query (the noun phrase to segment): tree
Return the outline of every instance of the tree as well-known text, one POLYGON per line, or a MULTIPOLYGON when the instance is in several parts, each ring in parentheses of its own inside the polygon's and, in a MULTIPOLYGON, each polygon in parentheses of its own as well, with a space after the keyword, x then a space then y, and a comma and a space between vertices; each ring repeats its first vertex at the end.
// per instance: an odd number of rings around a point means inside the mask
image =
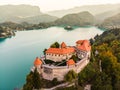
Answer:
POLYGON ((27 76, 26 80, 26 84, 24 84, 23 89, 24 90, 29 90, 36 89, 40 89, 41 87, 41 81, 40 76, 36 68, 35 68, 34 72, 31 71, 27 76))
POLYGON ((54 78, 52 81, 53 86, 54 85, 57 85, 58 81, 57 78, 54 78))
POLYGON ((26 80, 26 84, 24 84, 23 89, 24 90, 32 90, 33 88, 33 72, 31 71, 27 76, 26 80))
POLYGON ((86 84, 87 83, 88 83, 93 80, 94 80, 95 76, 96 75, 100 72, 98 72, 98 67, 95 67, 94 63, 89 63, 78 75, 78 84, 82 86, 86 84))
POLYGON ((93 89, 91 90, 112 90, 111 78, 106 74, 104 73, 99 73, 94 80, 94 81, 91 88, 93 89))
POLYGON ((71 55, 73 56, 69 59, 72 59, 76 62, 79 60, 77 56, 75 55, 71 55))
POLYGON ((54 48, 59 48, 60 46, 61 45, 57 42, 54 43, 49 47, 54 48))
POLYGON ((71 82, 73 80, 77 78, 77 74, 74 70, 70 70, 65 76, 64 79, 65 77, 65 81, 71 82))
POLYGON ((89 40, 91 45, 93 45, 94 41, 94 39, 92 38, 89 40))
POLYGON ((47 49, 45 48, 43 52, 44 56, 46 53, 47 49))
POLYGON ((37 67, 34 71, 33 76, 33 85, 35 89, 40 89, 41 87, 41 82, 40 75, 37 70, 37 67))

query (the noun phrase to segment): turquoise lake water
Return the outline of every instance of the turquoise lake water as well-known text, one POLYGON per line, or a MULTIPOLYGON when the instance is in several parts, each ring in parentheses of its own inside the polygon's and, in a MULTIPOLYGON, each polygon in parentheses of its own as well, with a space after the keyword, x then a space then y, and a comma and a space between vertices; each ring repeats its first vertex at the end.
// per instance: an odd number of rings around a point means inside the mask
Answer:
POLYGON ((5 40, 0 39, 0 90, 14 90, 14 88, 21 88, 25 82, 26 76, 29 73, 30 69, 33 65, 34 59, 38 56, 43 55, 43 51, 44 49, 49 47, 50 45, 56 41, 58 41, 60 44, 62 41, 66 42, 67 45, 75 45, 75 43, 77 40, 84 39, 89 39, 97 34, 101 34, 103 31, 95 27, 83 28, 78 28, 72 31, 67 31, 60 27, 52 27, 50 28, 37 30, 25 31, 20 31, 16 32, 16 36, 15 36, 11 38, 3 39, 5 40))

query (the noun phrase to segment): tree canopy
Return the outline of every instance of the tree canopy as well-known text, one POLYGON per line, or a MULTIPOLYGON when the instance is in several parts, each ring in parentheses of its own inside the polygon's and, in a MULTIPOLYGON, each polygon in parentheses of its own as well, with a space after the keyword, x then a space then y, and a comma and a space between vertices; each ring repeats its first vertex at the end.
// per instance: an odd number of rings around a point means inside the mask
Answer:
POLYGON ((41 87, 41 79, 39 74, 36 68, 33 73, 32 71, 27 75, 26 80, 26 84, 24 84, 23 89, 23 90, 27 90, 40 89, 41 87))

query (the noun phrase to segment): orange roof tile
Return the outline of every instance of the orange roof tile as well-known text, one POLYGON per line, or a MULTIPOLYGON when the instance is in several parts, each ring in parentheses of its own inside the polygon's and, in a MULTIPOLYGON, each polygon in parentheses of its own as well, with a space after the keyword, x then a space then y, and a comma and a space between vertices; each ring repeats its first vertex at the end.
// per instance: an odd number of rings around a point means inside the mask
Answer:
POLYGON ((73 59, 71 59, 67 61, 67 65, 74 65, 75 63, 73 59))
POLYGON ((64 54, 71 53, 75 52, 75 49, 71 47, 67 47, 69 48, 51 48, 47 49, 46 53, 59 54, 64 54))
POLYGON ((34 62, 35 67, 37 65, 41 65, 42 63, 42 62, 37 56, 34 62))
POLYGON ((84 42, 84 40, 79 40, 75 43, 80 44, 84 42))
POLYGON ((80 40, 75 43, 80 44, 82 45, 76 47, 78 48, 78 49, 86 51, 90 51, 91 49, 91 48, 90 44, 88 40, 80 40))
POLYGON ((67 45, 63 42, 61 44, 61 48, 66 48, 67 45))

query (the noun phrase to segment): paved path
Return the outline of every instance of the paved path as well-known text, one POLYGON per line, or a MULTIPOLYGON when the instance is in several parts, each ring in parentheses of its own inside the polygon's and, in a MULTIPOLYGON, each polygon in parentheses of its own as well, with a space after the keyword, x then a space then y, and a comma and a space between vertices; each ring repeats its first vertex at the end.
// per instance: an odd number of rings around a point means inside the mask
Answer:
POLYGON ((75 84, 73 83, 70 84, 67 82, 60 84, 51 88, 45 88, 41 90, 55 90, 57 88, 62 87, 71 86, 75 84))

